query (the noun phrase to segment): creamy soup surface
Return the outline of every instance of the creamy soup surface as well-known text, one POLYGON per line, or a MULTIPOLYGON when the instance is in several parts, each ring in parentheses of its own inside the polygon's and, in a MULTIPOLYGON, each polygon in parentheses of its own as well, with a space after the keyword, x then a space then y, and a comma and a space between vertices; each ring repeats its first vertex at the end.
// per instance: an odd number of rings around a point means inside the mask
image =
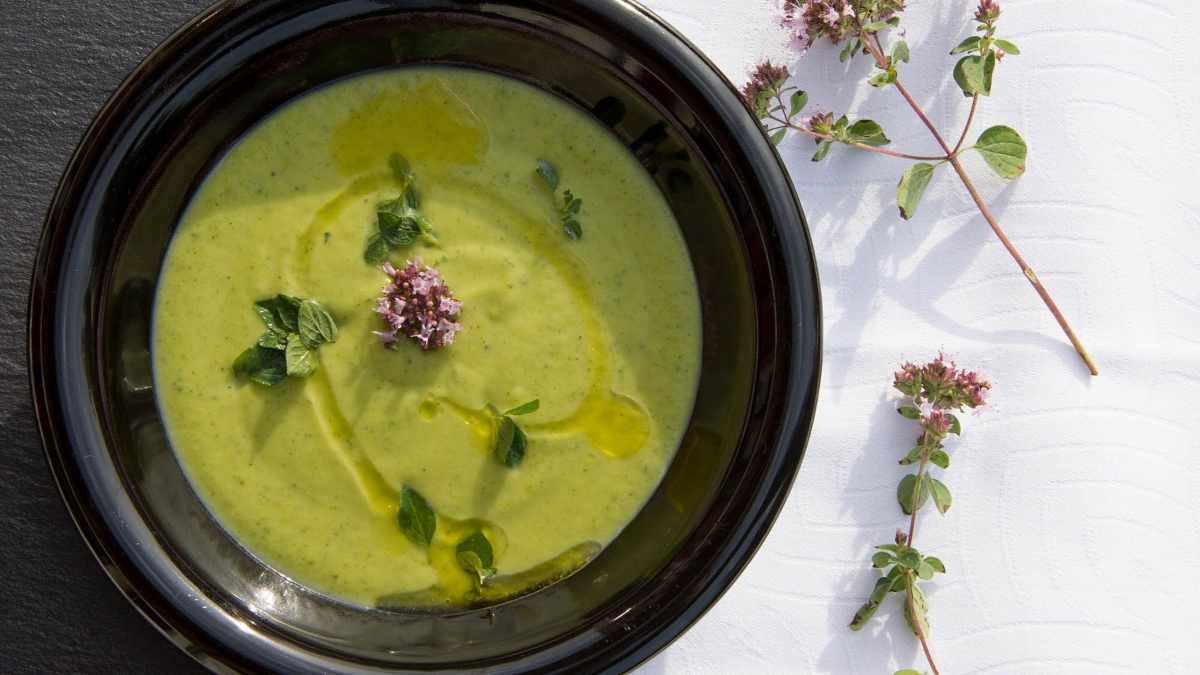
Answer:
POLYGON ((517 81, 464 68, 403 68, 342 80, 290 103, 246 134, 207 176, 177 229, 158 286, 152 336, 156 391, 171 441, 192 483, 216 518, 253 554, 299 583, 354 604, 406 606, 485 604, 547 584, 586 563, 631 520, 661 480, 689 420, 698 379, 701 340, 699 299, 684 241, 657 186, 615 136, 563 101, 517 81), (388 278, 363 256, 380 204, 401 195, 401 182, 388 163, 394 152, 407 158, 424 213, 437 239, 392 249, 388 259, 399 267, 416 258, 438 271, 462 305, 454 344, 427 351, 406 338, 389 350, 373 332, 386 328, 374 308, 388 278), (265 331, 253 303, 281 293, 319 301, 337 321, 337 338, 316 350, 317 371, 267 387, 235 376, 231 363, 265 331), (523 462, 510 468, 496 458, 498 412, 537 399, 537 411, 512 418, 528 438, 523 462), (405 487, 417 492, 437 515, 431 543, 422 547, 398 525, 405 487), (458 546, 476 532, 492 546, 494 575, 482 581, 461 563, 458 546), (579 240, 565 236, 559 213, 564 188, 582 200, 579 240), (555 193, 535 170, 540 159, 553 163, 560 181, 555 193))

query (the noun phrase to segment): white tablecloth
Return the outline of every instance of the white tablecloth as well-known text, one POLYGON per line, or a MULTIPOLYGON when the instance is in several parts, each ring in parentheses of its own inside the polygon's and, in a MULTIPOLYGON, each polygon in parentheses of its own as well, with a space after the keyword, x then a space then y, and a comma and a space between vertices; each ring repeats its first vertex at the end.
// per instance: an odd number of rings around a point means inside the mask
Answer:
MULTIPOLYGON (((893 495, 904 469, 895 462, 911 444, 914 429, 893 411, 890 373, 899 359, 925 359, 943 347, 964 365, 984 370, 995 382, 990 410, 968 418, 946 479, 956 498, 948 515, 926 514, 917 546, 944 559, 949 572, 930 587, 932 646, 942 673, 1200 673, 1200 414, 1200 162, 1195 161, 1200 74, 1194 35, 1200 16, 1196 0, 1003 0, 1002 35, 1019 43, 1024 54, 1003 61, 975 129, 1002 122, 1020 130, 1030 145, 1029 173, 1011 185, 994 178, 975 156, 967 162, 985 196, 1099 362, 1101 377, 1089 378, 1054 322, 949 172, 935 178, 915 219, 900 221, 892 200, 903 162, 837 147, 823 164, 810 163, 811 141, 791 139, 781 147, 812 227, 823 286, 826 348, 819 412, 803 466, 781 517, 749 568, 719 603, 683 638, 641 669, 641 673, 884 673, 926 665, 892 598, 868 628, 853 634, 845 625, 874 582, 867 558, 903 524, 893 495)), ((771 0, 642 0, 706 52, 737 83, 760 57, 785 58, 816 106, 878 119, 897 147, 932 155, 933 141, 893 90, 867 91, 868 62, 859 58, 847 71, 826 45, 790 57, 771 0)), ((954 61, 947 51, 968 33, 968 0, 910 0, 905 22, 914 60, 900 75, 940 127, 957 134, 969 107, 947 75, 954 61)))

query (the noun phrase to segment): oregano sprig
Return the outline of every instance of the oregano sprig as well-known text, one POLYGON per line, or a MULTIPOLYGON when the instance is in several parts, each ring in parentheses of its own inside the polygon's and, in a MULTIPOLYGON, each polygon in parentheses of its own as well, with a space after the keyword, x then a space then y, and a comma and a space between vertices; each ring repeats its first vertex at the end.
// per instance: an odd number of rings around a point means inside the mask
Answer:
MULTIPOLYGON (((919 583, 947 571, 940 558, 923 554, 914 547, 919 512, 932 500, 937 511, 944 515, 952 505, 951 493, 945 483, 931 474, 932 466, 945 470, 950 466, 950 457, 944 444, 950 435, 962 436, 961 422, 955 412, 982 407, 991 384, 972 371, 962 370, 940 353, 937 358, 923 366, 906 362, 894 376, 893 386, 905 396, 896 410, 903 417, 918 422, 920 429, 915 445, 898 461, 901 466, 917 465, 916 471, 903 477, 897 486, 897 500, 902 512, 910 517, 908 531, 898 530, 893 543, 877 546, 871 560, 872 566, 880 570, 881 575, 864 605, 857 611, 849 625, 852 630, 859 630, 872 618, 890 593, 904 594, 904 617, 920 643, 933 674, 939 675, 929 645, 928 601, 919 583)), ((900 671, 897 675, 916 671, 900 671)))
POLYGON ((419 239, 429 245, 437 245, 437 239, 431 224, 420 210, 420 198, 417 190, 415 176, 408 161, 396 152, 389 157, 388 163, 396 180, 402 187, 402 193, 394 198, 377 204, 375 230, 369 233, 363 259, 369 264, 378 265, 386 261, 391 250, 413 246, 419 239))
POLYGON ((324 306, 312 299, 303 299, 283 294, 255 302, 255 311, 268 329, 253 346, 243 351, 233 362, 234 375, 265 386, 274 386, 288 377, 307 377, 317 369, 316 352, 321 345, 336 341, 338 327, 333 317, 324 306))
POLYGON ((825 112, 803 115, 809 99, 807 93, 787 84, 790 74, 787 68, 765 61, 756 67, 742 93, 748 106, 762 122, 773 144, 779 144, 790 131, 810 137, 817 146, 812 161, 823 161, 835 143, 915 162, 901 175, 895 194, 901 218, 912 219, 936 171, 944 165, 952 168, 990 227, 1047 307, 1093 376, 1099 369, 1029 263, 1010 240, 960 162, 964 152, 975 150, 998 176, 1010 181, 1024 174, 1028 148, 1018 131, 1000 124, 984 131, 972 146, 966 144, 980 101, 992 94, 995 72, 1005 57, 1021 54, 1015 43, 997 36, 997 22, 1001 12, 996 0, 980 0, 974 15, 975 33, 958 44, 950 53, 959 56, 951 75, 965 97, 971 98, 970 111, 957 143, 952 147, 901 82, 900 68, 912 58, 907 42, 889 36, 899 25, 904 0, 784 0, 784 24, 792 28, 797 40, 809 48, 822 37, 841 47, 840 60, 847 61, 860 53, 870 57, 875 67, 867 83, 876 88, 894 87, 938 143, 941 154, 919 155, 882 147, 891 144, 880 125, 872 120, 855 120, 825 112))
MULTIPOLYGON (((562 195, 562 205, 556 207, 564 234, 571 240, 577 240, 581 238, 583 233, 579 217, 583 202, 567 188, 562 195)), ((547 160, 539 159, 535 171, 548 186, 552 195, 557 193, 559 183, 559 178, 557 168, 547 160)))
POLYGON ((540 406, 540 399, 534 399, 523 404, 516 406, 496 415, 496 430, 493 448, 493 454, 497 462, 508 468, 515 468, 523 462, 528 444, 527 436, 523 430, 512 417, 530 414, 536 412, 540 406))

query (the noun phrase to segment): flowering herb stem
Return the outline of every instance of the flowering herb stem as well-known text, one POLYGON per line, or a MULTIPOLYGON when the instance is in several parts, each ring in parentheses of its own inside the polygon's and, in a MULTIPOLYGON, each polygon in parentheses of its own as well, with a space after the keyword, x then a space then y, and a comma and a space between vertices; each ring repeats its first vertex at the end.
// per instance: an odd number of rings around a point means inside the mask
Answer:
POLYGON ((972 101, 967 120, 953 149, 898 77, 898 64, 909 62, 909 48, 903 40, 896 41, 889 56, 884 50, 878 35, 899 25, 904 3, 899 0, 785 0, 785 23, 797 29, 797 36, 811 46, 821 36, 836 44, 846 42, 841 55, 843 62, 860 52, 870 55, 878 71, 868 82, 878 88, 894 86, 934 138, 944 154, 929 157, 880 148, 890 142, 877 122, 865 119, 850 123, 845 114, 836 120, 831 113, 821 113, 793 122, 808 100, 803 91, 793 93, 791 106, 785 105, 782 97, 789 74, 786 68, 766 62, 759 65, 742 93, 754 113, 767 124, 773 142, 778 143, 789 129, 811 137, 818 145, 813 161, 821 161, 835 142, 858 149, 917 162, 904 173, 897 187, 897 199, 902 218, 911 219, 938 165, 949 163, 988 225, 1038 294, 1092 375, 1100 374, 1097 365, 1033 269, 1007 235, 960 162, 961 153, 974 148, 1000 177, 1013 180, 1024 172, 1027 147, 1020 135, 1009 127, 995 126, 985 130, 974 145, 965 146, 982 96, 990 95, 994 70, 1004 55, 1021 53, 1014 43, 995 37, 1000 8, 997 0, 980 0, 975 16, 977 34, 966 39, 950 53, 965 54, 954 67, 954 80, 972 101))

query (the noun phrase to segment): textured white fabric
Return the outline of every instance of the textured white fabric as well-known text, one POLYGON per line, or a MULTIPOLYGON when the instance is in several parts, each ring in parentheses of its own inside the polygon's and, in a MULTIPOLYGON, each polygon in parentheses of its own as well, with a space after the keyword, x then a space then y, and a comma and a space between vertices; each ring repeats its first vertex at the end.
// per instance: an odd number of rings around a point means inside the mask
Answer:
MULTIPOLYGON (((1200 458, 1196 439, 1200 383, 1200 168, 1195 156, 1200 81, 1194 37, 1200 6, 1195 0, 1003 0, 1002 35, 1017 42, 1024 54, 1002 61, 992 98, 983 102, 975 132, 1000 122, 1020 130, 1030 145, 1029 173, 1011 185, 994 178, 976 156, 967 165, 1010 235, 1043 279, 1101 366, 1101 377, 1089 378, 1056 325, 948 171, 935 178, 915 219, 902 222, 894 207, 894 187, 905 163, 837 147, 823 164, 809 163, 812 142, 793 138, 781 146, 812 228, 824 290, 826 352, 819 412, 806 458, 782 516, 751 565, 723 599, 683 638, 641 669, 640 673, 888 673, 902 667, 927 668, 892 598, 866 630, 852 634, 845 625, 874 582, 868 555, 903 523, 892 495, 903 470, 895 462, 911 444, 914 428, 894 413, 888 384, 897 360, 927 358, 943 347, 964 365, 981 369, 996 382, 990 411, 968 418, 946 479, 956 499, 947 516, 926 515, 916 543, 945 561, 949 573, 930 587, 932 646, 942 673, 1200 673, 1200 458)), ((817 107, 878 119, 897 148, 932 155, 934 142, 893 90, 868 91, 864 59, 846 69, 827 46, 790 56, 771 0, 642 0, 706 52, 737 83, 760 57, 785 58, 817 107)), ((905 23, 914 61, 900 75, 937 124, 954 136, 969 107, 949 78, 949 49, 968 33, 968 0, 910 0, 905 23)))

